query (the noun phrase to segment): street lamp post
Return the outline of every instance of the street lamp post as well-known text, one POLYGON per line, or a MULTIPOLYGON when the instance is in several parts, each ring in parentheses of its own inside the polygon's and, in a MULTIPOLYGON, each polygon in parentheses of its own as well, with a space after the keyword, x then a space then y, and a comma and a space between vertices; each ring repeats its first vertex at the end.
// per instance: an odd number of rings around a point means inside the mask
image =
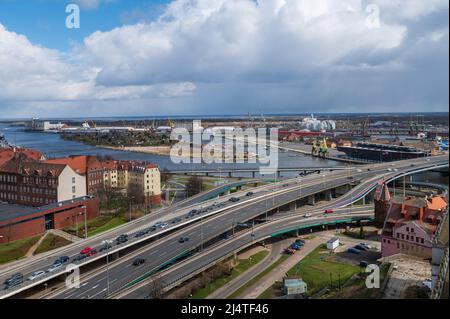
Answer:
POLYGON ((106 259, 107 263, 107 295, 108 297, 110 293, 109 276, 109 244, 110 246, 109 242, 106 243, 107 251, 106 259))
POLYGON ((88 237, 87 228, 87 208, 86 206, 82 206, 82 207, 84 210, 84 221, 85 235, 85 239, 89 238, 88 237))

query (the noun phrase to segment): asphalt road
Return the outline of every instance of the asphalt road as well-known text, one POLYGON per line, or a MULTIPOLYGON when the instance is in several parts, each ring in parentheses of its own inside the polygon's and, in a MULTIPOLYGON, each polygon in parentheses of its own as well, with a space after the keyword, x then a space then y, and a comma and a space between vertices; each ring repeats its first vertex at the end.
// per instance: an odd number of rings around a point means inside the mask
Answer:
MULTIPOLYGON (((354 181, 362 181, 362 183, 347 194, 334 201, 334 205, 343 205, 357 199, 359 195, 373 188, 383 176, 388 177, 412 170, 416 170, 422 167, 427 167, 444 160, 448 162, 448 157, 443 158, 433 157, 428 160, 424 159, 380 165, 376 164, 357 168, 351 172, 336 172, 297 179, 286 182, 278 189, 272 189, 274 186, 265 186, 257 189, 254 196, 249 200, 245 197, 237 204, 237 208, 226 209, 222 212, 203 218, 202 221, 182 229, 173 234, 158 240, 133 254, 128 255, 109 266, 110 293, 123 287, 128 283, 148 272, 156 269, 168 261, 199 246, 203 242, 231 228, 234 223, 248 220, 260 214, 266 210, 283 205, 295 199, 348 183, 351 176, 354 181), (148 261, 140 267, 131 266, 132 259, 137 256, 144 258, 148 261), (177 241, 181 236, 187 236, 191 239, 187 243, 181 244, 177 241), (263 198, 258 199, 262 193, 263 198), (413 162, 415 167, 410 167, 413 162), (393 169, 399 169, 396 173, 393 169)), ((98 273, 84 280, 80 288, 63 291, 53 297, 60 298, 106 298, 106 275, 104 270, 100 269, 98 273)), ((136 231, 138 225, 128 225, 130 232, 136 231)), ((111 240, 112 232, 107 233, 103 236, 111 240)), ((32 264, 27 269, 36 270, 36 264, 32 264)), ((124 229, 116 230, 116 234, 122 234, 124 229)), ((102 238, 94 238, 93 241, 98 243, 102 238)), ((181 210, 180 214, 185 214, 189 209, 181 210)), ((89 243, 82 242, 77 249, 89 243)), ((44 260, 48 265, 53 260, 44 260)), ((147 219, 145 227, 149 224, 147 219)))

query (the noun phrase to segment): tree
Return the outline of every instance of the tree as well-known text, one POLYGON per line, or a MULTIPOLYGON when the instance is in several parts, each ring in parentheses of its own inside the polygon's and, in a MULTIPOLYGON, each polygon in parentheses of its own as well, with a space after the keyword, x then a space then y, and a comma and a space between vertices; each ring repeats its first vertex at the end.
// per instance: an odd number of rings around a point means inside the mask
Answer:
POLYGON ((202 190, 202 186, 203 182, 202 178, 199 177, 195 175, 194 175, 189 178, 189 179, 186 186, 186 192, 188 197, 193 196, 201 192, 202 190))
POLYGON ((136 184, 132 183, 128 183, 127 192, 127 197, 135 204, 141 205, 141 204, 145 203, 145 195, 143 189, 136 184))
POLYGON ((151 299, 160 299, 163 297, 164 293, 164 288, 166 285, 163 279, 159 276, 156 276, 149 282, 148 287, 148 293, 149 291, 148 297, 151 299))

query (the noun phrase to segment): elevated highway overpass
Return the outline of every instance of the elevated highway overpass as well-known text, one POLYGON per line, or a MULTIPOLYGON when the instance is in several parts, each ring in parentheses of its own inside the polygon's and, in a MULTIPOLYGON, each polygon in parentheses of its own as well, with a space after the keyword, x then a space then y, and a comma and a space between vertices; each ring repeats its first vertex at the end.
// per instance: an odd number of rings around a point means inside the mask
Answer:
MULTIPOLYGON (((184 226, 172 234, 150 243, 142 248, 145 254, 150 254, 151 264, 128 271, 126 276, 118 278, 111 286, 111 291, 121 288, 147 273, 155 270, 197 248, 204 243, 234 227, 234 222, 241 222, 249 220, 268 211, 297 201, 302 198, 351 183, 358 185, 332 203, 343 206, 357 201, 377 187, 379 183, 405 175, 442 166, 448 166, 448 158, 437 157, 427 159, 413 160, 391 163, 389 165, 377 164, 361 166, 350 171, 327 173, 321 179, 314 176, 307 178, 299 178, 280 183, 275 187, 271 185, 258 188, 252 198, 245 198, 245 195, 240 194, 242 200, 236 204, 199 216, 183 225, 176 226, 172 230, 184 226), (181 247, 177 239, 185 235, 196 239, 181 247), (201 234, 201 238, 197 238, 201 234)), ((82 298, 87 296, 106 297, 100 286, 101 279, 105 277, 104 271, 99 271, 97 280, 99 284, 90 281, 84 286, 76 291, 70 298, 82 298)), ((126 245, 114 247, 114 253, 168 232, 170 228, 150 235, 138 240, 134 240, 126 245)), ((39 270, 38 266, 42 268, 51 264, 57 255, 53 255, 40 263, 35 263, 21 269, 25 276, 28 272, 39 270)), ((11 291, 3 292, 3 297, 13 296, 20 291, 43 282, 34 282, 25 284, 11 291)), ((101 239, 112 235, 112 231, 98 238, 90 239, 99 243, 101 239)), ((137 231, 139 227, 131 225, 130 235, 137 231)), ((90 260, 86 263, 105 257, 100 255, 90 260)), ((72 248, 74 253, 80 248, 83 244, 72 248)), ((61 275, 57 273, 53 276, 61 275)))

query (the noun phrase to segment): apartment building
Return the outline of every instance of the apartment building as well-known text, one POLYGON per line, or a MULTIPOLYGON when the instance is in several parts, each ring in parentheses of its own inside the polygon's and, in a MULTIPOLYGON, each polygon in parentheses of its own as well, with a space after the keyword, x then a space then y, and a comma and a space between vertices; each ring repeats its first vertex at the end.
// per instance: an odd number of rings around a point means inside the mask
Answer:
POLYGON ((161 178, 159 168, 154 164, 150 164, 145 162, 131 161, 119 161, 110 160, 106 161, 103 161, 102 164, 104 171, 103 175, 105 188, 110 189, 133 189, 140 192, 144 196, 146 204, 160 204, 161 198, 161 178))
POLYGON ((385 257, 400 253, 411 255, 423 258, 431 258, 432 254, 433 240, 436 230, 443 218, 447 203, 444 197, 440 196, 433 196, 424 198, 412 197, 393 197, 390 202, 391 204, 386 219, 381 237, 382 245, 382 256, 385 257))
POLYGON ((20 158, 14 158, 0 166, 0 201, 12 204, 16 204, 36 207, 69 200, 80 197, 86 196, 86 177, 77 173, 68 165, 60 164, 53 164, 35 161, 27 161, 20 158))
POLYGON ((93 195, 97 194, 98 190, 103 189, 104 187, 103 171, 103 167, 99 159, 95 156, 83 156, 70 156, 65 158, 61 158, 53 159, 45 161, 45 163, 52 164, 61 164, 70 166, 76 173, 85 177, 86 183, 86 189, 88 194, 93 195))

